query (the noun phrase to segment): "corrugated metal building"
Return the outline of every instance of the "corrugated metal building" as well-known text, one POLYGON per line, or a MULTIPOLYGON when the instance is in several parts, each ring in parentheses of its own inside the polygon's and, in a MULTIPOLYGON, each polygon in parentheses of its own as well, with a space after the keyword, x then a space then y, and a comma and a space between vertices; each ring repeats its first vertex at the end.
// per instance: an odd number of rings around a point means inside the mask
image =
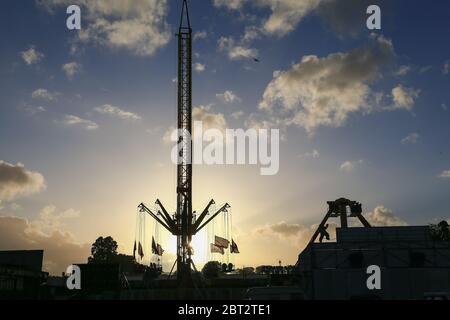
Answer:
POLYGON ((450 241, 433 241, 429 226, 421 227, 384 227, 362 228, 340 228, 336 230, 336 243, 311 243, 299 256, 297 266, 301 275, 302 285, 309 298, 314 299, 349 299, 362 298, 399 299, 423 299, 426 294, 432 292, 450 292, 450 241), (378 265, 381 269, 381 290, 368 290, 366 283, 368 278, 367 267, 372 265, 378 265))
POLYGON ((21 299, 25 298, 30 299, 38 298, 41 286, 45 281, 49 273, 42 272, 43 252, 42 250, 32 250, 30 251, 0 251, 0 298, 14 299, 16 298, 21 299))

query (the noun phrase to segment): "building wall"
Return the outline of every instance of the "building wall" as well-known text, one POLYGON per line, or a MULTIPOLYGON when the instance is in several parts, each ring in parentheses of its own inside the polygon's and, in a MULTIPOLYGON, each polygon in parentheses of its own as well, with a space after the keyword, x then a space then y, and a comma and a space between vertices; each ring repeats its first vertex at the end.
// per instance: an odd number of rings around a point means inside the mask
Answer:
POLYGON ((337 229, 337 243, 315 243, 310 245, 300 254, 297 266, 302 279, 302 285, 310 298, 319 299, 350 299, 359 296, 377 296, 383 299, 422 299, 425 293, 434 292, 450 292, 450 243, 443 241, 432 241, 428 227, 386 227, 382 228, 359 228, 337 229), (382 272, 381 277, 382 287, 381 291, 368 291, 366 281, 369 276, 366 272, 367 268, 372 265, 380 266, 382 272))
POLYGON ((400 269, 382 269, 381 284, 381 290, 367 290, 366 281, 368 276, 364 270, 353 270, 349 269, 333 270, 318 270, 313 272, 313 279, 308 279, 314 282, 313 286, 314 292, 308 291, 308 297, 319 300, 344 300, 372 296, 385 300, 396 300, 423 299, 426 293, 435 292, 450 292, 450 269, 444 268, 428 268, 424 269, 402 268, 400 269))

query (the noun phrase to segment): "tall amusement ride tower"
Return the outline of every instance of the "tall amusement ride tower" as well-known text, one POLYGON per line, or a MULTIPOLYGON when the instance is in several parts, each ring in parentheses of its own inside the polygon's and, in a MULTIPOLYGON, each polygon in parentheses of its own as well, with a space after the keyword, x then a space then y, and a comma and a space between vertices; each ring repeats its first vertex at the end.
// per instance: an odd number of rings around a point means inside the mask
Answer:
POLYGON ((221 213, 226 212, 229 207, 227 203, 215 212, 210 212, 211 207, 216 203, 212 199, 207 206, 199 216, 193 213, 192 204, 192 179, 193 175, 192 160, 193 149, 192 140, 192 45, 192 31, 187 0, 183 0, 179 29, 177 34, 178 40, 178 151, 177 178, 177 201, 176 212, 171 216, 158 199, 156 202, 157 212, 152 211, 143 203, 139 205, 140 211, 147 213, 172 234, 177 237, 177 259, 175 263, 177 267, 177 279, 180 287, 189 287, 193 285, 192 270, 195 266, 192 261, 194 250, 191 243, 194 236, 221 213))

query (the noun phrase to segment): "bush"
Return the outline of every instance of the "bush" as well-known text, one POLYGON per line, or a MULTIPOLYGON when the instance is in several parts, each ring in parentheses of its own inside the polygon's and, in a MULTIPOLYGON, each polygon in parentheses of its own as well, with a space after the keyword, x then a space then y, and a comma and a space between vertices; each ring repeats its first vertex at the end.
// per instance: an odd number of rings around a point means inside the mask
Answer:
POLYGON ((210 261, 205 264, 202 270, 202 273, 205 279, 211 279, 218 278, 220 274, 221 270, 221 265, 219 262, 215 261, 210 261))

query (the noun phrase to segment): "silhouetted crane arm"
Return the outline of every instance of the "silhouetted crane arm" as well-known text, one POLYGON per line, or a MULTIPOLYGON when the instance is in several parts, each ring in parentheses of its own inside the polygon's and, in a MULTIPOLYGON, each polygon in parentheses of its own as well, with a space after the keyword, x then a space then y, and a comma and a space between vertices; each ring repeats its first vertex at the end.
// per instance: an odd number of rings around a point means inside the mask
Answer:
POLYGON ((202 229, 211 221, 218 215, 222 212, 224 212, 230 207, 228 203, 227 203, 222 207, 211 217, 196 230, 194 230, 196 234, 197 233, 202 229))
POLYGON ((159 206, 163 212, 162 213, 159 211, 167 224, 171 227, 171 228, 176 229, 176 227, 175 223, 165 208, 162 204, 159 199, 156 202, 157 206, 158 204, 159 206))
POLYGON ((140 212, 143 212, 148 214, 164 227, 166 229, 171 233, 173 233, 173 230, 164 222, 148 208, 145 204, 141 203, 138 207, 140 210, 140 212))
POLYGON ((209 212, 209 208, 214 204, 215 204, 214 200, 211 200, 207 206, 200 215, 197 219, 193 226, 192 225, 192 230, 195 231, 200 225, 201 224, 208 213, 209 212))
POLYGON ((372 227, 371 225, 365 218, 362 214, 358 214, 357 216, 362 224, 363 224, 363 226, 367 228, 371 228, 372 227))

